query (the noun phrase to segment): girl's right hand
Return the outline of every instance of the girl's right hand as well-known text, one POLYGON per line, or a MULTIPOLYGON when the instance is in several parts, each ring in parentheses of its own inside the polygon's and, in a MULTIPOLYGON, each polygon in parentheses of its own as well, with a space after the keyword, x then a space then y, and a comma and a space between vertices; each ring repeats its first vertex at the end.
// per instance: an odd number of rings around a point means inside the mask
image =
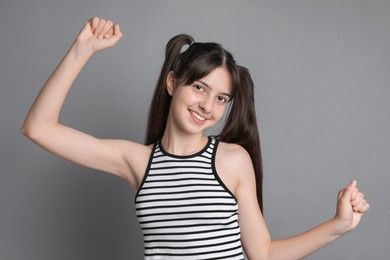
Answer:
POLYGON ((111 20, 107 20, 96 17, 92 17, 86 24, 77 37, 74 44, 77 51, 81 54, 89 54, 91 55, 97 52, 113 46, 121 39, 123 35, 118 24, 114 24, 111 20))

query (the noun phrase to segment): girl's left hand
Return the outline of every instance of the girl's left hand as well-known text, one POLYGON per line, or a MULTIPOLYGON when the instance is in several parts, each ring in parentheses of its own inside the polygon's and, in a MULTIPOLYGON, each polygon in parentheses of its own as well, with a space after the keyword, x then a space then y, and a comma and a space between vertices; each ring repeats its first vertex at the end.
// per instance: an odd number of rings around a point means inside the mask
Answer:
POLYGON ((363 193, 358 190, 357 183, 354 179, 346 188, 339 191, 338 196, 337 209, 336 214, 334 218, 339 224, 340 232, 345 233, 352 230, 356 228, 360 221, 364 213, 367 212, 370 207, 369 203, 365 199, 363 193))

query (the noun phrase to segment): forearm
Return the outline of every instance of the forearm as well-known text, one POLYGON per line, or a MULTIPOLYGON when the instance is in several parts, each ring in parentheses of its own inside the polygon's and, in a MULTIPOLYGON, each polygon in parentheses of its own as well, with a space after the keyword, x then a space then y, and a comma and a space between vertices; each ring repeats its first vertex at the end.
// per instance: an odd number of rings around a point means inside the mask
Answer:
POLYGON ((77 76, 92 54, 78 50, 77 44, 73 44, 67 53, 49 78, 41 90, 33 104, 27 116, 23 126, 23 132, 29 131, 35 126, 43 124, 54 124, 58 122, 60 111, 68 92, 77 76))
POLYGON ((301 259, 311 254, 325 246, 334 241, 347 232, 344 230, 340 229, 340 226, 334 218, 314 228, 296 236, 290 238, 279 240, 275 240, 270 243, 270 247, 268 256, 268 259, 301 259))

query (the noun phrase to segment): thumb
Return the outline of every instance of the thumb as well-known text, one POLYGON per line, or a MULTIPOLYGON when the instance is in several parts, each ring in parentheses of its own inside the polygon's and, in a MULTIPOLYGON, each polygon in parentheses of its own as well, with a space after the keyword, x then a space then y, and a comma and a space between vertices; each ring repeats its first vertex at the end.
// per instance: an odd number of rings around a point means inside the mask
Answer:
POLYGON ((346 203, 350 203, 352 194, 357 185, 357 184, 356 180, 352 180, 350 184, 348 184, 346 188, 340 193, 339 197, 340 201, 346 203))
POLYGON ((81 29, 82 31, 87 30, 91 30, 91 23, 92 22, 88 21, 84 24, 86 25, 81 29))
POLYGON ((91 23, 89 20, 80 31, 77 37, 77 40, 79 40, 83 42, 85 42, 91 35, 92 34, 91 23))

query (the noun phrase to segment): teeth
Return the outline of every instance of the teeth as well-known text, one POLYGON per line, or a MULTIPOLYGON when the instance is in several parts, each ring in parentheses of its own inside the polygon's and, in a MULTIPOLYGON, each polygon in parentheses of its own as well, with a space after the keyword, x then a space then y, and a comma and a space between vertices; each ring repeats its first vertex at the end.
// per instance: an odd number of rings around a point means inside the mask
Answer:
POLYGON ((199 120, 203 121, 206 119, 193 111, 191 111, 191 114, 196 118, 199 120))

